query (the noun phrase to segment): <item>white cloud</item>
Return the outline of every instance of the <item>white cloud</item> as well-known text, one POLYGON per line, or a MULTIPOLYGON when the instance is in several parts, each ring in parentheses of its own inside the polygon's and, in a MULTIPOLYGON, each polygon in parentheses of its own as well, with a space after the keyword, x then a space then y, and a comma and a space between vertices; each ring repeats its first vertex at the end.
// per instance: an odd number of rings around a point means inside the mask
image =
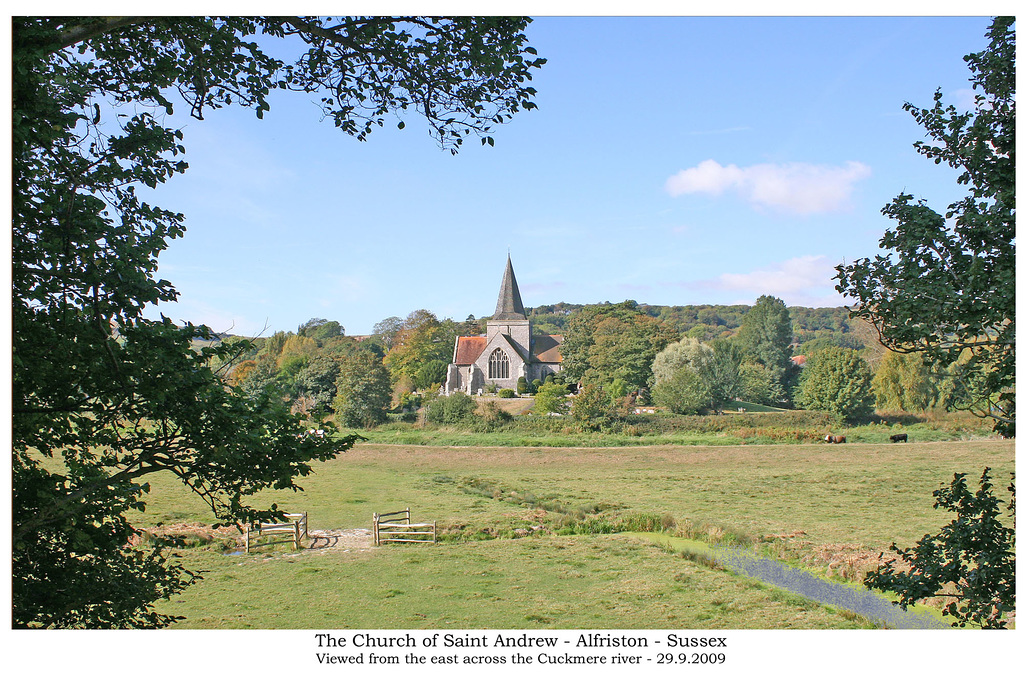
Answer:
POLYGON ((804 214, 821 213, 839 210, 847 205, 855 183, 869 176, 871 168, 861 163, 851 161, 840 167, 802 163, 753 165, 744 169, 734 165, 723 166, 710 158, 694 167, 682 170, 666 180, 666 189, 673 197, 694 193, 704 193, 717 196, 728 190, 734 191, 742 198, 758 207, 767 207, 804 214))
POLYGON ((701 285, 705 287, 740 293, 750 298, 755 298, 761 295, 770 295, 783 299, 787 304, 807 307, 840 306, 845 304, 844 298, 835 291, 832 279, 835 275, 834 264, 822 255, 809 255, 791 259, 775 265, 745 273, 726 273, 701 285))

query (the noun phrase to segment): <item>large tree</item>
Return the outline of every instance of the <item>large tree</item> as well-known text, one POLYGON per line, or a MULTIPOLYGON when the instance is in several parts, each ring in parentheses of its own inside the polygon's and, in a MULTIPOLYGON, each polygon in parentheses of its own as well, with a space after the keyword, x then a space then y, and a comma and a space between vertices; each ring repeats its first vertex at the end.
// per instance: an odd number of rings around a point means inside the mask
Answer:
POLYGON ((587 384, 609 385, 617 380, 621 381, 629 392, 650 388, 654 381, 652 366, 655 356, 669 344, 678 339, 678 334, 661 321, 642 312, 633 300, 624 303, 586 306, 572 313, 565 334, 561 349, 563 357, 563 372, 567 380, 587 384))
POLYGON ((691 337, 685 337, 678 342, 671 344, 656 356, 652 366, 655 382, 653 393, 656 404, 666 406, 676 413, 696 413, 707 407, 719 410, 739 392, 739 379, 738 368, 727 348, 722 348, 721 355, 712 347, 691 337))
POLYGON ((796 400, 803 408, 833 412, 845 420, 865 416, 872 411, 873 399, 871 392, 871 374, 866 362, 856 351, 844 348, 833 347, 823 349, 810 358, 800 381, 796 400))
POLYGON ((390 374, 379 356, 370 350, 360 349, 345 357, 338 367, 338 374, 336 382, 336 394, 333 405, 339 420, 348 427, 372 427, 385 421, 387 410, 390 406, 392 394, 390 374))
POLYGON ((773 401, 764 403, 781 404, 788 403, 792 382, 797 372, 791 362, 793 333, 792 322, 788 309, 783 301, 772 296, 762 295, 745 316, 736 338, 744 352, 744 361, 763 367, 771 383, 771 391, 776 393, 773 401))
POLYGON ((170 472, 209 503, 216 517, 230 523, 281 516, 278 506, 256 507, 250 497, 263 488, 298 488, 294 479, 353 443, 354 438, 324 439, 301 434, 300 421, 266 393, 248 397, 230 387, 210 365, 227 363, 250 348, 229 344, 192 350, 193 338, 214 339, 208 328, 144 318, 143 308, 176 299, 172 284, 155 277, 158 254, 184 232, 182 216, 146 202, 138 186, 154 188, 186 169, 182 131, 169 126, 176 100, 196 119, 230 103, 250 107, 262 118, 272 89, 313 93, 327 118, 361 141, 391 113, 420 112, 441 147, 455 153, 466 137, 476 134, 489 145, 492 126, 533 105, 530 71, 540 65, 522 32, 529 20, 518 18, 390 18, 14 17, 12 47, 13 518, 12 553, 13 625, 21 627, 156 627, 174 620, 151 611, 153 602, 178 592, 195 579, 158 550, 133 549, 130 510, 144 508, 148 474, 170 472), (290 65, 268 55, 259 45, 289 39, 301 55, 290 65))
POLYGON ((870 321, 884 345, 895 352, 921 352, 930 363, 946 366, 958 363, 957 376, 973 384, 967 389, 975 393, 967 408, 995 420, 998 428, 1011 433, 1015 418, 1015 18, 997 17, 988 31, 989 45, 984 51, 963 57, 971 69, 974 103, 965 112, 944 101, 941 91, 936 91, 932 107, 903 106, 925 130, 929 140, 916 143, 917 151, 936 162, 960 171, 958 181, 969 193, 940 213, 909 194, 900 194, 882 210, 898 224, 879 241, 886 254, 837 267, 837 289, 857 301, 850 314, 870 321))

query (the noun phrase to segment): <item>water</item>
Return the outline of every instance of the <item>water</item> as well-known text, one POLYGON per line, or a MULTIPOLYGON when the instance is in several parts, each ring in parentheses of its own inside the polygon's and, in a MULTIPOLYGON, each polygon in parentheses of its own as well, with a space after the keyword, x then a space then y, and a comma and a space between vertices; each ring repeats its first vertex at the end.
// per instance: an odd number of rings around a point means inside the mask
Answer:
POLYGON ((946 629, 950 627, 929 611, 915 608, 904 610, 893 604, 890 599, 861 585, 829 581, 806 571, 772 559, 760 556, 748 550, 733 547, 709 546, 703 543, 676 538, 643 533, 636 533, 647 538, 670 544, 674 549, 695 551, 717 561, 728 570, 798 594, 818 602, 839 608, 847 609, 886 627, 900 629, 946 629))

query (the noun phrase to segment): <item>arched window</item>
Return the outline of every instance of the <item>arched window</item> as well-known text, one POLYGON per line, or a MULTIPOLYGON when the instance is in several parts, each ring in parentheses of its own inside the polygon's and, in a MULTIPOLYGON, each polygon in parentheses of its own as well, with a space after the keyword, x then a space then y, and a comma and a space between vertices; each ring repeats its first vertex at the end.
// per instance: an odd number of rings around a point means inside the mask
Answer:
POLYGON ((499 348, 492 353, 489 359, 488 379, 509 379, 509 357, 499 348))

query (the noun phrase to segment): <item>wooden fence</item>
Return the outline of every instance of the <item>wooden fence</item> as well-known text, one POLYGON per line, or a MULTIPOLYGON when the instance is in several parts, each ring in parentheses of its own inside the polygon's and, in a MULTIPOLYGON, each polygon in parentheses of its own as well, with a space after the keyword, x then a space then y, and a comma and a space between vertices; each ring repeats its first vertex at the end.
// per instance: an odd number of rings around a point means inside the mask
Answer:
POLYGON ((373 530, 374 544, 379 545, 389 542, 436 543, 436 521, 428 523, 412 523, 410 508, 401 511, 379 514, 373 513, 373 530))
POLYGON ((283 515, 289 521, 278 523, 260 523, 250 524, 246 529, 246 552, 259 547, 286 542, 292 542, 296 551, 300 546, 303 538, 308 538, 308 522, 307 513, 287 513, 283 515), (256 542, 257 539, 267 538, 262 542, 256 542))

